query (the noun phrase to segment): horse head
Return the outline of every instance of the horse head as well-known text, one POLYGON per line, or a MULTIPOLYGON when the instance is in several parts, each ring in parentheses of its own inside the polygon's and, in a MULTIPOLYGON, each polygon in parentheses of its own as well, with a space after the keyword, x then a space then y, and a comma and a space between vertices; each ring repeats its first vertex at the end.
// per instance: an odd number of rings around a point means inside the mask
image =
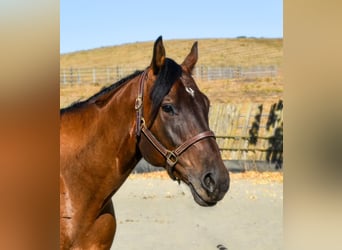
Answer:
POLYGON ((141 154, 152 165, 165 167, 171 178, 185 183, 189 186, 195 201, 202 206, 212 206, 222 199, 229 188, 229 174, 221 158, 220 152, 213 133, 209 129, 208 117, 210 102, 206 95, 201 92, 191 74, 198 59, 197 41, 192 47, 191 51, 180 65, 165 56, 165 50, 161 36, 154 43, 152 63, 145 71, 140 80, 140 89, 136 103, 138 146, 141 154))

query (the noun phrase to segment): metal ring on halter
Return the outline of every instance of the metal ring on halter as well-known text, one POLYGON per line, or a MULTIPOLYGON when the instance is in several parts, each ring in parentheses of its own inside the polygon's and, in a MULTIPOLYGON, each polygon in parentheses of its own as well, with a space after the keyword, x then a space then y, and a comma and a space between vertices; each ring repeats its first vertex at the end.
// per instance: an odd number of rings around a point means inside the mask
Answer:
POLYGON ((171 151, 167 151, 167 153, 165 157, 166 159, 167 164, 171 167, 172 167, 178 162, 178 158, 176 154, 175 153, 171 151))
POLYGON ((141 117, 140 121, 141 125, 140 123, 140 129, 144 128, 146 124, 145 121, 146 120, 142 117, 141 117))

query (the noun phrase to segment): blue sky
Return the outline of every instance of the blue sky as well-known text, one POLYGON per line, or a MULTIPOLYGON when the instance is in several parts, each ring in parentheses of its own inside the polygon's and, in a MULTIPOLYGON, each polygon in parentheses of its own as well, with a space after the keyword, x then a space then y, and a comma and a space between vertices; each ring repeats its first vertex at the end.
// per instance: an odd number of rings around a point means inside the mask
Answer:
POLYGON ((283 37, 283 1, 279 0, 214 0, 208 1, 180 0, 164 1, 148 0, 142 1, 124 0, 118 1, 108 0, 92 1, 70 0, 60 0, 60 52, 64 53, 101 47, 145 41, 153 41, 161 34, 164 40, 173 39, 227 38, 233 38, 239 36, 245 36, 275 38, 283 37))

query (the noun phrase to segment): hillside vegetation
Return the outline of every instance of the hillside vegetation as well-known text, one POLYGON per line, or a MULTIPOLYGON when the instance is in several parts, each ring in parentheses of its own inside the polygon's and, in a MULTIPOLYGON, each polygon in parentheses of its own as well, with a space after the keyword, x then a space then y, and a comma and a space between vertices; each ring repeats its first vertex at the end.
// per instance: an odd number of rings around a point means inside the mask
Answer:
MULTIPOLYGON (((281 66, 283 55, 283 43, 282 39, 266 39, 242 38, 240 39, 198 39, 199 59, 197 65, 210 66, 210 67, 231 66, 251 67, 256 66, 267 66, 271 65, 276 66, 279 70, 280 74, 275 77, 271 77, 251 79, 226 79, 211 81, 207 81, 195 79, 201 89, 210 99, 212 103, 234 103, 257 102, 261 103, 270 102, 276 102, 283 97, 283 78, 281 74, 281 66)), ((117 66, 130 68, 132 71, 143 69, 149 65, 152 57, 153 41, 149 42, 142 42, 75 52, 60 55, 60 68, 88 68, 115 67, 117 66)), ((104 82, 99 84, 61 85, 60 92, 60 107, 65 107, 75 101, 85 99, 97 92, 106 84, 104 82)), ((190 40, 164 40, 164 45, 166 49, 166 55, 180 64, 189 52, 192 45, 196 39, 190 40)))
MULTIPOLYGON (((243 38, 239 39, 198 39, 199 59, 198 64, 208 66, 240 66, 244 67, 255 66, 264 66, 271 65, 280 66, 282 61, 283 51, 283 43, 282 39, 272 39, 243 38)), ((152 55, 153 44, 154 40, 149 42, 140 42, 115 46, 99 48, 71 53, 63 54, 60 57, 60 68, 104 67, 108 67, 116 66, 127 67, 137 69, 142 69, 149 65, 152 55)), ((189 52, 192 45, 196 39, 189 40, 168 40, 164 41, 167 56, 175 60, 176 62, 181 63, 189 52)))

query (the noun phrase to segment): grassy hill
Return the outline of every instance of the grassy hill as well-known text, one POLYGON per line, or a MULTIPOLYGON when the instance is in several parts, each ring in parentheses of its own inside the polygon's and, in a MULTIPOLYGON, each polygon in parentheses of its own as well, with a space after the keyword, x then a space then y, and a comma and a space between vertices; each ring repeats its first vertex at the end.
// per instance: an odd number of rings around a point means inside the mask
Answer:
MULTIPOLYGON (((213 67, 218 66, 239 66, 244 67, 273 65, 281 68, 283 53, 283 39, 266 39, 242 38, 240 39, 198 39, 199 53, 199 60, 197 65, 209 66, 213 67)), ((207 94, 212 103, 234 103, 257 102, 261 103, 270 102, 276 102, 283 96, 283 79, 281 74, 276 77, 272 77, 253 79, 230 79, 210 81, 196 81, 203 92, 207 94)), ((142 42, 75 52, 60 55, 60 68, 107 67, 113 67, 117 66, 131 68, 132 72, 136 69, 143 69, 150 64, 154 40, 150 42, 142 42)), ((64 107, 77 100, 85 99, 101 89, 104 85, 83 84, 79 85, 71 85, 61 86, 60 91, 60 107, 64 107)), ((168 40, 164 41, 167 56, 174 59, 176 62, 181 63, 189 52, 192 45, 196 39, 191 40, 168 40)))
MULTIPOLYGON (((283 51, 283 39, 277 39, 239 38, 241 39, 198 39, 199 53, 199 59, 198 64, 208 66, 238 66, 247 67, 251 66, 272 65, 280 66, 282 61, 283 51)), ((115 66, 127 67, 137 69, 142 69, 149 65, 152 57, 153 41, 148 42, 140 42, 115 46, 98 48, 84 51, 80 51, 72 53, 62 54, 60 57, 60 68, 66 68, 100 67, 115 66)), ((181 63, 186 55, 188 54, 193 43, 197 39, 189 40, 164 40, 167 57, 173 58, 176 62, 181 63)))

